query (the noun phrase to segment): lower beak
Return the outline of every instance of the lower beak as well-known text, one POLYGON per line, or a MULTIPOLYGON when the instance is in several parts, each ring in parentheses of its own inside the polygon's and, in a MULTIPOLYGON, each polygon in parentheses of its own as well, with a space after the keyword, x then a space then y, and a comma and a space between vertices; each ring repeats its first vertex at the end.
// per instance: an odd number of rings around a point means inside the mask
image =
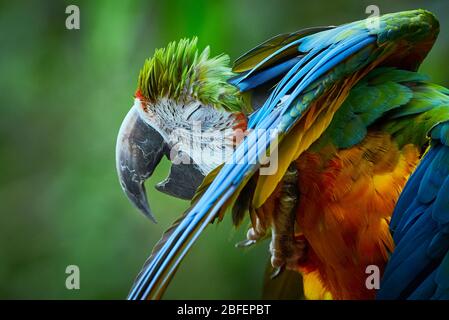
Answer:
POLYGON ((132 107, 125 118, 120 128, 117 140, 116 151, 116 165, 120 183, 123 190, 132 203, 156 224, 156 220, 150 208, 146 195, 144 183, 146 179, 150 177, 166 151, 166 145, 163 138, 157 131, 142 120, 134 106, 132 107))

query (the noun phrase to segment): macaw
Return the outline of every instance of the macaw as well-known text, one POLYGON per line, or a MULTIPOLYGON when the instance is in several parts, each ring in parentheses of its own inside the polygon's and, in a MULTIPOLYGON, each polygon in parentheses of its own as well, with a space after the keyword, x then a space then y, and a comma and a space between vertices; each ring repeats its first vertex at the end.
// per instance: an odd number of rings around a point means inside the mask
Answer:
POLYGON ((225 56, 209 59, 207 50, 194 54, 196 43, 183 41, 156 52, 155 56, 146 62, 140 74, 134 105, 120 128, 117 146, 117 166, 122 188, 140 210, 151 217, 143 184, 168 148, 176 144, 187 164, 174 163, 168 177, 158 188, 175 196, 192 199, 192 205, 164 235, 145 264, 129 294, 129 299, 155 299, 161 297, 183 258, 207 225, 215 220, 220 221, 228 208, 232 208, 232 220, 237 226, 248 211, 252 226, 241 246, 253 245, 271 233, 271 262, 277 274, 287 269, 302 273, 305 297, 313 299, 449 299, 449 122, 449 90, 433 83, 416 71, 436 40, 440 25, 433 14, 423 9, 380 16, 377 27, 364 20, 335 27, 310 28, 270 39, 236 60, 231 74, 225 56), (214 137, 220 132, 226 139, 216 144, 195 135, 187 123, 191 116, 203 122, 201 132, 214 137), (381 287, 374 291, 366 285, 367 269, 370 265, 379 268, 382 274, 381 287), (200 160, 200 152, 216 146, 227 154, 222 160, 209 156, 200 160), (170 134, 176 126, 184 129, 181 134, 170 134), (194 147, 186 148, 185 137, 193 141, 194 147))
POLYGON ((241 135, 246 129, 245 106, 237 88, 226 81, 233 75, 229 66, 229 57, 225 55, 209 58, 209 46, 198 55, 196 37, 190 41, 186 39, 171 43, 165 48, 157 50, 152 58, 146 61, 139 75, 138 84, 133 105, 123 121, 118 134, 116 149, 117 170, 122 188, 133 204, 151 220, 156 221, 146 197, 144 182, 152 173, 164 155, 172 161, 169 176, 155 186, 157 190, 181 199, 191 199, 205 176, 214 168, 223 162, 222 156, 229 157, 238 142, 242 139, 241 135), (206 158, 204 154, 212 155, 206 158))

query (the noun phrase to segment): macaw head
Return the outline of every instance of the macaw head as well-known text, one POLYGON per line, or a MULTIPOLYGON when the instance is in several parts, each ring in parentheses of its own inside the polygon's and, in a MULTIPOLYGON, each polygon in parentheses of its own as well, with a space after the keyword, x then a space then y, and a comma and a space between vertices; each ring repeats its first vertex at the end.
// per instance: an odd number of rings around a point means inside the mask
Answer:
POLYGON ((133 105, 124 120, 119 131, 116 148, 116 162, 119 179, 123 190, 134 205, 148 217, 155 221, 146 197, 144 183, 151 175, 164 155, 173 162, 168 177, 156 185, 156 189, 179 198, 190 199, 205 176, 213 169, 225 161, 231 154, 246 128, 246 119, 242 112, 242 101, 237 89, 226 82, 233 73, 228 66, 229 60, 226 55, 210 58, 208 47, 200 53, 197 49, 197 38, 170 43, 166 48, 156 50, 154 56, 146 61, 139 75, 137 89, 135 93, 133 105))

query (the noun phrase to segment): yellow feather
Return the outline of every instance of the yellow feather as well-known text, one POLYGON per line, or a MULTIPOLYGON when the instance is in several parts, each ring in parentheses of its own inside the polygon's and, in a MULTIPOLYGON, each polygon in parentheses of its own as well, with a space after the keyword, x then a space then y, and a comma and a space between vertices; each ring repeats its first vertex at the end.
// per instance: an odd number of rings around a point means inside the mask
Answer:
POLYGON ((307 300, 333 300, 331 293, 325 289, 320 279, 318 272, 311 272, 303 274, 303 278, 304 294, 307 300))
POLYGON ((278 167, 275 174, 269 175, 260 175, 256 187, 252 202, 252 205, 256 208, 262 206, 267 199, 273 192, 278 184, 281 180, 291 162, 295 160, 317 140, 326 129, 332 120, 333 116, 346 98, 353 83, 355 83, 359 76, 355 75, 354 77, 345 80, 339 85, 334 86, 327 95, 310 105, 302 118, 285 136, 279 144, 277 159, 278 163, 278 167))
POLYGON ((282 178, 291 162, 294 160, 298 146, 302 139, 301 139, 303 128, 298 125, 286 136, 280 144, 278 149, 277 160, 278 160, 276 173, 269 175, 260 175, 256 187, 252 202, 252 207, 258 208, 262 206, 270 195, 271 195, 282 178))

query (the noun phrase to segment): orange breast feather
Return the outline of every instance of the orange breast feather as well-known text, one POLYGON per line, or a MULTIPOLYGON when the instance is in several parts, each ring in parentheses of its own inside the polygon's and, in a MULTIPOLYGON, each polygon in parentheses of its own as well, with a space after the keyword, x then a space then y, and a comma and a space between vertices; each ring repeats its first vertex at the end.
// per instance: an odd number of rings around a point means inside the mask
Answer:
MULTIPOLYGON (((318 152, 304 152, 296 162, 299 172, 300 201, 297 211, 297 222, 301 232, 309 243, 308 259, 299 267, 304 274, 306 287, 315 288, 320 287, 309 283, 319 281, 322 287, 336 299, 367 299, 374 298, 375 292, 366 288, 366 266, 377 265, 382 272, 389 252, 393 250, 394 245, 388 229, 388 223, 396 202, 406 181, 418 162, 419 152, 413 145, 406 145, 400 150, 387 134, 370 132, 360 144, 349 149, 338 150, 330 145, 318 152)), ((310 297, 317 297, 316 292, 305 293, 310 297)))

